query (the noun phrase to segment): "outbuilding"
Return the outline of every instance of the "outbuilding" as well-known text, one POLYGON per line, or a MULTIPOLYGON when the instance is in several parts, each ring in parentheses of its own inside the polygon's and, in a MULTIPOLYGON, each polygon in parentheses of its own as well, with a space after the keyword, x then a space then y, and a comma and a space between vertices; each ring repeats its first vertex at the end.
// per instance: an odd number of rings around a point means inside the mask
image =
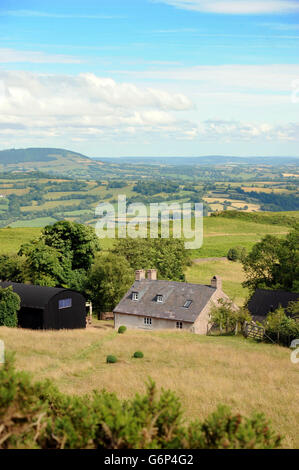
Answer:
POLYGON ((21 328, 40 329, 52 329, 56 330, 63 329, 77 329, 86 327, 86 302, 84 297, 79 293, 70 289, 48 287, 29 284, 24 284, 7 281, 5 282, 0 282, 0 287, 5 288, 12 286, 14 292, 20 296, 21 303, 21 307, 18 313, 18 324, 21 328))
POLYGON ((287 308, 290 302, 299 302, 299 293, 280 290, 261 289, 257 288, 248 303, 248 309, 254 321, 262 322, 266 320, 267 315, 280 307, 287 308))

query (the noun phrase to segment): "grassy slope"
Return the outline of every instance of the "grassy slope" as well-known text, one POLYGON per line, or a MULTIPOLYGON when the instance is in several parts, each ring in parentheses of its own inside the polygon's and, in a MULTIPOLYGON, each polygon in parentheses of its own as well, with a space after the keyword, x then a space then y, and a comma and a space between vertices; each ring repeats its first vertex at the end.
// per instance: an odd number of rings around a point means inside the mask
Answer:
POLYGON ((205 417, 221 402, 231 405, 234 409, 246 414, 256 411, 263 412, 270 418, 276 430, 285 436, 284 445, 293 448, 299 446, 297 427, 299 416, 296 396, 299 384, 298 365, 291 363, 289 350, 278 346, 259 344, 241 337, 210 337, 194 335, 186 332, 170 331, 158 332, 128 331, 123 335, 117 334, 112 328, 112 323, 95 321, 95 327, 87 330, 62 331, 56 332, 0 328, 0 338, 4 340, 7 350, 16 350, 16 368, 32 372, 36 379, 43 379, 47 377, 54 380, 61 390, 70 393, 91 393, 93 389, 113 391, 123 398, 130 397, 137 392, 144 391, 144 383, 150 375, 155 380, 158 386, 175 390, 181 398, 188 418, 205 417), (114 354, 120 359, 116 365, 106 365, 105 360, 107 354, 114 354), (131 359, 135 350, 142 350, 146 356, 141 360, 131 359))
POLYGON ((217 261, 208 261, 197 264, 193 263, 192 266, 188 267, 186 271, 186 276, 187 282, 209 284, 212 276, 217 275, 221 276, 223 284, 223 291, 238 305, 242 306, 248 295, 248 289, 243 288, 241 284, 245 278, 241 263, 237 262, 233 262, 226 260, 221 260, 217 261))
POLYGON ((35 228, 29 227, 31 228, 25 227, 27 228, 8 228, 0 229, 0 254, 12 253, 16 253, 19 249, 22 244, 27 242, 38 236, 40 234, 41 228, 35 228))

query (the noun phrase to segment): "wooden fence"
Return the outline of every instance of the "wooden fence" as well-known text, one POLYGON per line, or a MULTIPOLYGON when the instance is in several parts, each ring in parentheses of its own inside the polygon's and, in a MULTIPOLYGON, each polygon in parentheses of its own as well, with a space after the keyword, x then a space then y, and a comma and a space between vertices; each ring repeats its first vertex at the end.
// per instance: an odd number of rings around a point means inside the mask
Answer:
POLYGON ((259 326, 252 322, 245 322, 244 328, 243 332, 245 337, 248 338, 246 337, 252 338, 256 340, 263 340, 265 333, 265 329, 261 326, 259 326))

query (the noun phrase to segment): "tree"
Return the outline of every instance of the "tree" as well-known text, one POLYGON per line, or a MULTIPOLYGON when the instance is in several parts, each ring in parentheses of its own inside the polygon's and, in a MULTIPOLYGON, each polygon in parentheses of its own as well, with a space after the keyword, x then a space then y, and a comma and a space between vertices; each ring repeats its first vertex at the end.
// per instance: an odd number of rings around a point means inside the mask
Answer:
POLYGON ((59 251, 52 247, 48 246, 41 240, 38 240, 22 245, 18 255, 24 255, 26 258, 26 276, 28 280, 34 284, 52 287, 59 286, 66 287, 71 271, 71 260, 69 254, 62 255, 59 251))
MULTIPOLYGON (((299 334, 299 324, 296 319, 289 316, 287 314, 289 311, 289 306, 286 310, 280 307, 273 312, 269 313, 266 320, 265 325, 266 332, 267 336, 272 338, 279 343, 289 346, 292 340, 298 338, 299 334)), ((294 307, 295 313, 297 308, 298 310, 298 306, 290 306, 291 312, 294 307)))
POLYGON ((242 328, 245 322, 251 320, 251 316, 248 310, 244 308, 236 309, 230 299, 218 299, 218 305, 213 306, 210 313, 210 323, 214 325, 219 327, 220 333, 221 335, 225 327, 226 334, 227 333, 234 330, 235 335, 239 332, 239 327, 242 328))
POLYGON ((10 255, 4 254, 0 256, 0 278, 4 281, 25 282, 25 260, 20 257, 21 256, 15 255, 10 255))
POLYGON ((110 253, 108 254, 99 254, 96 258, 95 262, 92 267, 88 276, 86 290, 89 297, 92 302, 95 309, 98 313, 105 311, 111 311, 117 304, 132 285, 134 278, 134 273, 128 262, 124 257, 110 253))
POLYGON ((227 254, 227 258, 231 261, 235 261, 234 262, 241 260, 239 261, 243 261, 245 259, 246 255, 246 250, 244 247, 238 246, 237 247, 231 248, 229 250, 227 254))
POLYGON ((280 239, 274 236, 268 235, 263 238, 260 242, 253 246, 252 251, 247 255, 243 261, 243 267, 246 276, 246 280, 243 284, 244 287, 248 287, 253 290, 259 287, 260 288, 284 289, 292 291, 299 291, 299 224, 287 235, 286 239, 280 239))
POLYGON ((180 239, 175 239, 171 238, 167 239, 162 238, 152 239, 128 239, 120 239, 114 249, 112 253, 125 257, 133 270, 140 269, 149 269, 156 268, 158 271, 158 275, 160 278, 178 281, 185 281, 184 270, 187 263, 187 252, 184 246, 184 241, 180 239))
POLYGON ((87 271, 90 267, 96 253, 100 248, 98 239, 93 228, 79 223, 66 221, 60 221, 56 223, 45 227, 42 233, 41 238, 47 246, 54 248, 66 257, 71 257, 71 269, 83 269, 87 271))
POLYGON ((17 316, 17 312, 20 308, 20 297, 14 291, 13 293, 13 288, 10 286, 6 288, 0 288, 0 326, 16 327, 18 322, 17 316))

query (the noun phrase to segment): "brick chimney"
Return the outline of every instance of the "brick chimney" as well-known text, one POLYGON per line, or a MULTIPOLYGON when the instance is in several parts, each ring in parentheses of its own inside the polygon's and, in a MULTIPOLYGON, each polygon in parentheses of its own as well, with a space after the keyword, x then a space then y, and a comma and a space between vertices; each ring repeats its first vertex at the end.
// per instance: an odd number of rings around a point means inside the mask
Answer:
POLYGON ((218 289, 222 289, 222 281, 220 277, 221 276, 214 275, 211 280, 211 287, 218 289))
POLYGON ((150 269, 148 270, 147 271, 147 279, 150 280, 157 280, 157 270, 155 269, 150 269))
POLYGON ((140 281, 145 279, 145 270, 143 269, 139 270, 136 270, 135 273, 135 279, 136 281, 140 281))

